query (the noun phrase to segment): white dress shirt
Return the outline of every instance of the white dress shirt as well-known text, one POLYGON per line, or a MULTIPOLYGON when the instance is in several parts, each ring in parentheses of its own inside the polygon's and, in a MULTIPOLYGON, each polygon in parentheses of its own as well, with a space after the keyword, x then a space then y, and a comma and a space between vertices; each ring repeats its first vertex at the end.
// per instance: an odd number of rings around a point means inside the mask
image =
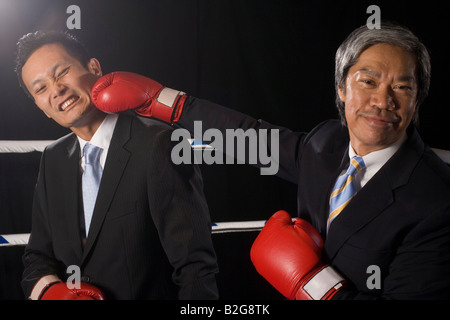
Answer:
POLYGON ((84 170, 85 160, 83 154, 83 149, 85 144, 89 142, 89 143, 94 145, 103 149, 100 158, 100 163, 103 170, 104 168, 108 151, 116 123, 118 118, 118 114, 107 114, 105 118, 100 126, 95 133, 90 141, 83 140, 82 138, 78 137, 78 140, 80 144, 80 162, 83 172, 84 170))
MULTIPOLYGON (((358 172, 355 177, 355 180, 359 189, 363 187, 383 166, 398 150, 407 138, 406 134, 396 142, 390 146, 386 148, 380 150, 374 151, 362 157, 364 162, 367 168, 358 172)), ((349 146, 349 159, 357 155, 350 143, 349 146)))

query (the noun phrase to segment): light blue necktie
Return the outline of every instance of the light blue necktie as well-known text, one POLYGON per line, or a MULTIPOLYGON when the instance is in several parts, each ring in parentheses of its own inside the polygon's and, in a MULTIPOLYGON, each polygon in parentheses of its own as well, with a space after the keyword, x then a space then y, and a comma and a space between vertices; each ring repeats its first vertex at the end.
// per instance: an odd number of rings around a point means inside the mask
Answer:
POLYGON ((330 199, 330 206, 329 215, 327 223, 327 233, 332 221, 338 216, 356 194, 358 190, 354 177, 358 171, 365 169, 365 164, 362 158, 358 156, 356 156, 351 159, 350 164, 346 173, 338 178, 331 194, 330 199))
POLYGON ((102 149, 91 144, 87 143, 84 147, 83 151, 85 159, 85 165, 84 172, 82 176, 82 188, 84 211, 86 233, 86 237, 87 237, 91 221, 99 187, 102 175, 102 168, 100 164, 100 156, 102 149))

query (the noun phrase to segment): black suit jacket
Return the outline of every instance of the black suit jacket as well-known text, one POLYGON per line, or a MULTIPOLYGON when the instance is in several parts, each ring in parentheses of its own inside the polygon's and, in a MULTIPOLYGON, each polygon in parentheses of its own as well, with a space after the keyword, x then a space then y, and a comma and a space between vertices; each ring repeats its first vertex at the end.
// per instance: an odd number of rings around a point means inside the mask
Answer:
POLYGON ((201 176, 198 167, 191 165, 174 165, 171 160, 172 143, 170 139, 172 128, 155 120, 146 119, 125 115, 120 115, 114 131, 105 165, 88 238, 83 246, 83 212, 80 191, 81 172, 80 165, 80 148, 75 134, 69 134, 46 148, 43 152, 33 206, 32 229, 30 240, 24 255, 25 270, 22 284, 27 297, 37 280, 46 274, 56 274, 65 280, 67 267, 73 264, 81 268, 81 280, 92 283, 103 290, 109 299, 216 299, 218 294, 215 279, 217 268, 216 258, 211 239, 211 223, 208 209, 204 196, 201 176))
POLYGON ((179 124, 193 132, 193 120, 201 120, 203 129, 216 128, 221 130, 237 128, 279 130, 279 169, 278 176, 298 184, 298 216, 311 222, 325 240, 324 261, 329 263, 349 281, 351 285, 336 294, 335 299, 370 299, 375 298, 398 299, 435 299, 450 298, 450 169, 423 142, 414 127, 409 128, 407 140, 398 151, 359 192, 350 203, 333 222, 327 236, 325 232, 329 209, 330 193, 338 176, 349 164, 348 153, 349 140, 348 129, 337 120, 325 121, 308 133, 298 133, 260 121, 206 101, 190 98, 184 108, 179 124))

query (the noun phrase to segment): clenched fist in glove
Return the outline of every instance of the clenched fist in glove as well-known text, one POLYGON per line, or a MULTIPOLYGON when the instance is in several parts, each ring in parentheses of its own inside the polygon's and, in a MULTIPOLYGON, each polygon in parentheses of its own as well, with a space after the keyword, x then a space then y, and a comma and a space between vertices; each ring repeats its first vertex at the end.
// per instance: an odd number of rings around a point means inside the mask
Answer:
POLYGON ((74 289, 69 289, 66 283, 60 281, 50 285, 41 295, 40 300, 105 300, 104 294, 101 290, 94 286, 90 284, 81 282, 74 289))
POLYGON ((135 110, 135 112, 143 116, 156 118, 169 123, 178 121, 185 101, 187 97, 183 92, 164 87, 159 83, 153 80, 138 74, 127 72, 114 72, 101 77, 94 85, 91 91, 91 97, 94 104, 98 109, 108 113, 116 113, 128 110, 135 110))
POLYGON ((296 219, 294 223, 287 211, 278 211, 268 221, 256 239, 251 249, 251 259, 257 271, 282 294, 288 299, 305 300, 330 300, 346 281, 330 266, 322 263, 321 256, 323 248, 323 241, 319 233, 306 220, 296 219))

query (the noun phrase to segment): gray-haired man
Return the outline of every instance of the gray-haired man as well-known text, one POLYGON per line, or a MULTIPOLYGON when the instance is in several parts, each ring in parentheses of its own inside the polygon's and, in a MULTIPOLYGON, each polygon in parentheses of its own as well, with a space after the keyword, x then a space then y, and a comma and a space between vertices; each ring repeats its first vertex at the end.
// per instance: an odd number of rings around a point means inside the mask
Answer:
MULTIPOLYGON (((419 106, 427 95, 430 82, 430 58, 424 45, 406 28, 393 24, 383 24, 380 29, 369 30, 365 25, 352 32, 339 48, 336 55, 336 85, 337 105, 341 119, 325 121, 308 133, 297 133, 193 97, 174 98, 163 103, 159 96, 165 96, 166 88, 149 79, 142 81, 126 75, 118 82, 106 85, 105 79, 100 79, 95 88, 101 88, 95 101, 100 109, 117 112, 126 109, 134 109, 142 115, 154 116, 193 131, 194 120, 201 120, 204 129, 215 128, 225 131, 230 128, 279 130, 279 167, 278 176, 298 184, 298 215, 301 219, 293 225, 288 214, 277 214, 262 231, 252 251, 252 260, 257 270, 276 288, 288 298, 317 299, 440 299, 450 298, 450 174, 450 169, 424 144, 415 127, 419 106), (125 95, 138 87, 142 92, 142 99, 128 106, 111 104, 115 96, 125 95), (356 173, 342 186, 337 186, 351 162, 357 167, 356 173), (335 201, 340 194, 348 196, 345 200, 335 201)), ((270 149, 271 144, 268 140, 266 147, 270 149)))

